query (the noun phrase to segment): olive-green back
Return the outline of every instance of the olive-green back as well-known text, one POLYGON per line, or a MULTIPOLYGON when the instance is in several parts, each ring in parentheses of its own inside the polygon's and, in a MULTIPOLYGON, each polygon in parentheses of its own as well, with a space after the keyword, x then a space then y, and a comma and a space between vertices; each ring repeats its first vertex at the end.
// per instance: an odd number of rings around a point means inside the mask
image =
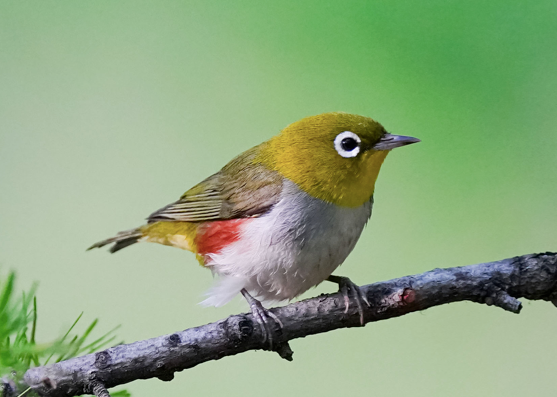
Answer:
POLYGON ((222 169, 189 190, 177 201, 153 213, 147 218, 149 222, 168 221, 176 221, 199 222, 213 220, 222 220, 256 216, 266 212, 279 200, 282 189, 283 178, 275 171, 269 169, 254 159, 262 146, 268 143, 263 143, 243 153, 232 160, 222 169))

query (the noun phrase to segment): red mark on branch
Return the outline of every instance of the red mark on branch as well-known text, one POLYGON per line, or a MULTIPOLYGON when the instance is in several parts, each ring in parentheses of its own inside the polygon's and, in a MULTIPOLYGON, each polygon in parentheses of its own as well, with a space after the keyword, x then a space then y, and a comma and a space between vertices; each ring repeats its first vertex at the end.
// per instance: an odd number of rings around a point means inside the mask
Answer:
POLYGON ((414 290, 409 288, 405 288, 403 292, 401 297, 403 302, 406 304, 408 304, 414 302, 416 297, 416 294, 414 290))

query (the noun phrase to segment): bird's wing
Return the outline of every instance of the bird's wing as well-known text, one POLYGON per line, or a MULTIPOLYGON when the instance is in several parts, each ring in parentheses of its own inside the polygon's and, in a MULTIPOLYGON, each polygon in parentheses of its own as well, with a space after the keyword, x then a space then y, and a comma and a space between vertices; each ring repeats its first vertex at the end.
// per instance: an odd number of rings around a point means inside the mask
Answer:
POLYGON ((255 147, 234 159, 221 170, 187 191, 178 201, 162 208, 152 214, 147 218, 149 222, 166 221, 176 221, 199 222, 213 220, 221 220, 256 216, 264 213, 279 201, 282 188, 283 177, 275 171, 271 170, 259 163, 253 161, 256 153, 255 147))

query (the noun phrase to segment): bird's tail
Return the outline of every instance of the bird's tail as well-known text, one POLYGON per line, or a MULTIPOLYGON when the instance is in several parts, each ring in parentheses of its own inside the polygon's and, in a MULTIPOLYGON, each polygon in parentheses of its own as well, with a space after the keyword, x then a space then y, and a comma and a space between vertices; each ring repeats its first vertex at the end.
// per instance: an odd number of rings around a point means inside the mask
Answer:
POLYGON ((136 243, 143 237, 143 233, 141 228, 137 228, 126 231, 119 232, 115 237, 109 238, 96 243, 91 246, 86 250, 90 250, 94 248, 100 248, 106 245, 114 243, 114 244, 109 251, 113 253, 136 243))

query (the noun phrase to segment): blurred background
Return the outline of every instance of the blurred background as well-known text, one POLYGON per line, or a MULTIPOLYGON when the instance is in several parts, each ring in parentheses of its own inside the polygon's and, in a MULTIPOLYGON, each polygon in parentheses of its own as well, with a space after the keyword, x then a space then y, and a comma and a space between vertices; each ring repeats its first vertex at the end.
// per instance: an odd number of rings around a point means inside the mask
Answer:
MULTIPOLYGON (((90 244, 142 223, 147 214, 169 203, 245 149, 266 140, 293 121, 326 111, 347 111, 376 118, 392 133, 417 136, 423 143, 397 150, 388 157, 378 180, 373 217, 352 255, 337 272, 361 284, 423 272, 433 268, 473 264, 530 253, 557 250, 556 232, 557 218, 557 2, 550 0, 531 2, 502 0, 354 1, 86 1, 0 2, 0 267, 17 271, 21 289, 38 280, 39 339, 47 342, 66 330, 82 310, 86 321, 100 317, 99 333, 122 323, 119 336, 129 342, 167 334, 248 310, 240 298, 220 309, 198 306, 213 279, 188 252, 145 243, 112 255, 104 251, 84 252, 90 244)), ((291 364, 268 352, 252 352, 211 362, 177 374, 173 382, 137 381, 127 386, 134 397, 199 395, 256 396, 369 394, 385 396, 521 396, 555 392, 557 310, 548 302, 528 302, 519 316, 495 308, 466 302, 439 307, 357 329, 341 330, 291 342, 295 359, 291 364)), ((335 286, 327 282, 304 296, 335 291, 335 286)))

